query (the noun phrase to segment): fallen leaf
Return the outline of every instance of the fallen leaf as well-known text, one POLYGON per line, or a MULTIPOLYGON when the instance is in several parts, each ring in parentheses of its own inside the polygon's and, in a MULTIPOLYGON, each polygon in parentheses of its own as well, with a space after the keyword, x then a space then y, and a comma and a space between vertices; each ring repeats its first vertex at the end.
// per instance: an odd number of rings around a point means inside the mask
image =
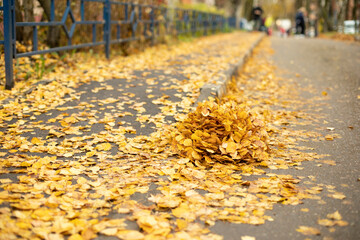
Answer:
POLYGON ((325 138, 326 140, 331 141, 335 138, 331 135, 326 135, 325 138))
POLYGON ((107 228, 105 229, 100 231, 100 233, 105 235, 108 236, 112 236, 116 235, 116 234, 118 230, 117 228, 107 228))
POLYGON ((121 239, 128 240, 140 240, 145 238, 145 235, 138 231, 132 230, 121 230, 115 235, 121 239))
POLYGON ((335 225, 335 222, 331 220, 327 219, 320 219, 316 222, 318 222, 318 224, 323 226, 330 227, 335 225))
POLYGON ((347 197, 343 194, 338 192, 332 194, 328 194, 329 197, 331 197, 335 199, 340 199, 341 200, 346 198, 347 197))
POLYGON ((98 145, 97 145, 95 149, 99 151, 109 151, 112 147, 110 143, 103 143, 98 145))
POLYGON ((36 137, 33 137, 31 141, 32 144, 37 145, 42 145, 46 142, 44 141, 42 141, 36 137))
POLYGON ((84 238, 79 234, 73 234, 75 235, 71 235, 68 239, 69 240, 84 240, 84 238))
POLYGON ((320 235, 320 231, 316 228, 305 226, 299 226, 299 228, 295 230, 303 234, 304 235, 320 235))
POLYGON ((337 220, 341 220, 342 218, 339 212, 337 210, 336 212, 329 214, 326 216, 330 219, 337 220))
POLYGON ((337 165, 335 164, 337 163, 333 160, 318 160, 316 161, 322 163, 327 164, 333 166, 337 165))
POLYGON ((254 240, 257 238, 250 236, 241 236, 241 240, 254 240))

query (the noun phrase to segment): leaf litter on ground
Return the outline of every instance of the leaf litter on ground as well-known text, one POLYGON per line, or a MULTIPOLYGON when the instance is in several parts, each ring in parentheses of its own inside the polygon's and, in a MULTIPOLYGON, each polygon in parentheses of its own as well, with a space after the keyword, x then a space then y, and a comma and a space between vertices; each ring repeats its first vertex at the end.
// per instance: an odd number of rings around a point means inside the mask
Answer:
MULTIPOLYGON (((309 198, 321 201, 319 194, 325 187, 309 176, 308 187, 298 186, 304 178, 280 174, 272 171, 291 168, 300 169, 303 161, 320 160, 323 156, 299 145, 301 141, 319 141, 324 137, 319 133, 293 129, 287 126, 315 123, 319 118, 305 112, 298 112, 295 106, 303 106, 307 103, 298 96, 296 88, 291 81, 284 81, 275 75, 274 68, 266 58, 271 50, 267 39, 255 51, 255 57, 250 59, 239 76, 230 84, 229 94, 222 99, 202 103, 193 111, 191 106, 195 101, 199 89, 206 81, 206 74, 215 74, 223 65, 214 70, 195 68, 204 62, 185 59, 189 66, 182 71, 190 76, 181 83, 174 81, 173 88, 192 94, 190 98, 181 95, 184 112, 179 114, 170 108, 174 103, 159 95, 155 103, 163 106, 161 115, 148 116, 143 105, 135 101, 135 96, 125 92, 120 98, 82 102, 77 106, 62 106, 65 102, 80 98, 73 88, 82 81, 87 82, 96 73, 100 82, 109 77, 133 78, 130 69, 123 66, 140 60, 151 69, 170 66, 151 50, 124 63, 123 59, 114 61, 109 68, 121 66, 117 75, 110 69, 91 71, 87 77, 79 73, 86 67, 78 66, 73 72, 63 76, 69 81, 70 87, 59 80, 44 86, 40 85, 24 99, 16 99, 1 109, 1 126, 5 131, 0 132, 2 149, 0 174, 7 177, 0 179, 0 205, 0 235, 7 239, 89 239, 103 235, 126 239, 223 239, 209 230, 218 221, 258 225, 274 220, 268 214, 275 204, 297 205, 309 198), (125 134, 135 134, 135 128, 125 125, 117 120, 134 113, 124 111, 126 101, 137 113, 138 122, 153 121, 158 129, 149 136, 141 135, 129 137, 125 134), (57 109, 63 113, 48 118, 47 122, 37 121, 37 117, 52 109, 57 109), (95 105, 112 106, 111 113, 98 117, 95 105), (37 130, 48 130, 46 137, 33 136, 29 138, 22 135, 37 130), (178 122, 169 126, 163 121, 166 114, 174 116, 178 122), (103 124, 104 130, 97 132, 90 132, 94 124, 103 124), (137 228, 131 228, 129 222, 136 223, 137 228), (255 180, 247 180, 248 176, 255 176, 255 180), (78 109, 78 113, 66 113, 78 109), (64 98, 68 94, 71 98, 64 98)), ((160 54, 174 56, 191 51, 205 43, 204 49, 219 39, 210 38, 170 50, 162 49, 160 54)), ((305 234, 321 234, 316 228, 301 226, 297 230, 305 234)), ((328 216, 328 220, 339 226, 345 225, 337 213, 328 216)), ((237 44, 230 49, 238 49, 234 55, 229 55, 227 63, 231 62, 240 51, 237 44)), ((103 84, 99 92, 112 88, 108 85, 103 84)), ((320 225, 329 224, 319 220, 320 225)), ((135 69, 141 66, 134 64, 135 69)))

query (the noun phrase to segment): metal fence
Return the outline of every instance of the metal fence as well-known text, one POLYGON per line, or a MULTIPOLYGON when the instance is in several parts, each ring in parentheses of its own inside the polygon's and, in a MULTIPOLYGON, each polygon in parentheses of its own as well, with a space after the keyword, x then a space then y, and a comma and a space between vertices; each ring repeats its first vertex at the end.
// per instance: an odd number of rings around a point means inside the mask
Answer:
POLYGON ((5 88, 10 89, 14 86, 13 65, 13 59, 35 55, 61 51, 103 45, 106 58, 109 58, 111 45, 143 39, 147 39, 154 43, 161 34, 200 34, 205 35, 212 34, 218 31, 224 31, 226 26, 235 27, 234 19, 228 19, 221 15, 192 10, 180 9, 171 9, 164 6, 159 6, 140 4, 129 2, 121 2, 114 0, 80 0, 80 20, 76 20, 72 9, 71 0, 66 0, 66 7, 62 14, 60 21, 55 19, 55 0, 50 0, 50 21, 44 22, 16 22, 15 17, 15 4, 14 0, 3 0, 3 6, 0 6, 0 11, 3 11, 4 35, 4 39, 0 40, 0 44, 4 44, 5 64, 5 73, 6 79, 5 88), (61 27, 65 34, 67 39, 67 45, 46 49, 39 49, 38 29, 41 27, 54 27, 56 26, 61 27), (32 27, 32 51, 18 53, 16 48, 16 27, 32 27), (102 5, 103 19, 99 20, 89 20, 85 19, 86 10, 84 6, 88 1, 88 4, 99 3, 102 5), (75 44, 72 43, 73 38, 81 27, 86 25, 92 27, 92 41, 87 43, 75 44), (112 9, 121 8, 121 17, 112 16, 112 9), (121 30, 125 24, 128 28, 128 33, 125 37, 121 30), (101 33, 99 30, 100 25, 101 33))

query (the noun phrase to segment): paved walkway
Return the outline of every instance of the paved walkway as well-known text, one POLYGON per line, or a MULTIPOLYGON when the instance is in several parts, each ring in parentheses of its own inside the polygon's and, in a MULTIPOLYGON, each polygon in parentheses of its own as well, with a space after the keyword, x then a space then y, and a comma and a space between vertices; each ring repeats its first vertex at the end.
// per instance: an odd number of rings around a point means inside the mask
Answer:
MULTIPOLYGON (((311 182, 318 184, 314 191, 320 190, 319 199, 309 200, 304 200, 302 204, 295 206, 277 206, 270 212, 274 220, 260 226, 240 225, 225 223, 216 224, 211 230, 225 236, 225 239, 239 239, 238 235, 246 235, 256 237, 256 239, 303 239, 307 237, 311 239, 357 239, 360 235, 360 184, 359 180, 360 172, 360 57, 360 44, 318 39, 277 38, 273 36, 271 43, 274 53, 271 59, 276 67, 276 76, 283 78, 285 87, 292 86, 295 90, 288 89, 290 96, 284 96, 291 103, 291 93, 295 96, 300 95, 301 102, 296 102, 288 108, 295 113, 305 114, 312 117, 299 126, 292 124, 282 126, 285 131, 297 129, 301 145, 308 151, 326 155, 325 161, 319 160, 303 162, 299 168, 282 170, 281 174, 288 174, 309 180, 301 184, 302 188, 307 188, 311 182), (319 220, 323 220, 336 211, 340 214, 340 218, 349 224, 345 226, 334 225, 330 222, 319 224, 319 220), (315 228, 319 230, 318 235, 312 234, 306 236, 296 231, 300 226, 306 226, 315 228), (303 132, 317 132, 310 138, 302 137, 303 132), (326 136, 335 137, 332 141, 325 140, 326 136)), ((255 100, 259 99, 258 93, 262 88, 250 89, 248 84, 244 90, 246 95, 253 95, 255 100)), ((254 60, 261 62, 265 53, 260 53, 254 60)), ((277 99, 277 94, 273 93, 280 106, 282 100, 277 99)), ((288 138, 296 139, 296 135, 288 138)), ((256 78, 255 73, 252 78, 256 78)))
MULTIPOLYGON (((57 71, 45 77, 55 81, 45 81, 46 86, 42 84, 32 86, 29 90, 15 93, 9 98, 2 101, 2 114, 9 119, 15 118, 10 123, 16 123, 16 114, 21 118, 23 114, 41 113, 31 119, 26 119, 27 124, 40 121, 47 122, 50 118, 54 118, 66 114, 76 116, 87 106, 96 119, 101 119, 106 115, 116 113, 113 117, 114 122, 123 121, 122 125, 134 128, 131 134, 139 135, 152 133, 156 124, 170 123, 178 112, 187 112, 193 107, 199 96, 201 88, 207 84, 216 84, 218 79, 229 77, 228 71, 235 68, 253 46, 262 36, 256 33, 252 34, 239 32, 206 37, 175 46, 162 46, 151 48, 140 54, 127 57, 114 57, 109 63, 90 59, 67 71, 57 71), (12 105, 14 96, 20 96, 16 103, 12 105), (137 114, 145 115, 142 119, 137 119, 137 114)), ((92 126, 90 133, 99 132, 104 126, 92 126)), ((36 132, 37 137, 43 138, 47 136, 47 132, 36 132)), ((7 128, 9 124, 0 122, 2 128, 7 128)), ((32 136, 26 133, 27 137, 32 136)), ((210 96, 209 91, 206 96, 210 96)))
MULTIPOLYGON (((301 96, 315 99, 314 104, 305 105, 301 110, 311 113, 315 116, 323 116, 316 125, 305 126, 305 129, 321 132, 324 136, 329 135, 340 136, 332 141, 322 141, 303 144, 312 147, 320 154, 329 154, 328 159, 334 160, 336 165, 323 164, 319 166, 309 163, 304 166, 304 170, 301 174, 314 176, 317 182, 322 183, 326 186, 334 186, 337 192, 343 193, 346 197, 342 199, 335 199, 331 197, 331 190, 322 192, 322 197, 327 204, 305 203, 303 207, 309 208, 309 212, 301 215, 294 211, 281 215, 290 222, 295 222, 299 215, 301 216, 301 224, 314 225, 318 219, 337 210, 342 214, 344 220, 349 221, 349 227, 337 228, 335 232, 326 233, 330 229, 326 227, 320 228, 324 236, 328 236, 334 239, 356 239, 360 234, 360 180, 360 87, 360 44, 318 39, 280 39, 274 38, 272 41, 275 52, 274 61, 279 68, 288 70, 282 74, 285 78, 295 73, 295 78, 301 91, 301 96)), ((283 232, 280 228, 279 235, 283 232)))
MULTIPOLYGON (((257 34, 235 33, 199 39, 191 43, 184 43, 177 47, 163 47, 151 49, 142 54, 128 58, 116 59, 104 65, 94 64, 92 69, 86 69, 86 63, 65 75, 51 75, 48 79, 56 79, 45 85, 38 85, 17 100, 3 100, 0 124, 0 235, 7 239, 28 238, 34 234, 43 238, 58 237, 62 234, 88 239, 99 233, 99 239, 112 239, 114 235, 128 239, 140 239, 144 236, 138 232, 127 232, 121 229, 126 218, 127 229, 139 230, 139 224, 144 230, 152 224, 163 231, 169 231, 168 220, 178 228, 187 224, 170 218, 167 212, 157 211, 156 215, 136 216, 139 212, 153 213, 154 205, 147 200, 162 201, 153 197, 160 192, 161 185, 176 173, 155 154, 162 151, 161 143, 157 142, 153 153, 138 153, 143 144, 157 128, 180 119, 192 109, 200 94, 200 89, 206 84, 216 84, 216 80, 228 76, 226 72, 233 68, 261 36, 257 34), (106 220, 107 217, 120 220, 111 222, 106 220), (94 221, 106 217, 98 224, 94 221), (91 81, 91 74, 97 81, 91 81), (129 218, 129 211, 135 214, 129 218)), ((359 234, 359 168, 360 145, 359 104, 359 45, 313 39, 285 39, 271 38, 275 52, 272 59, 278 70, 277 74, 294 81, 305 97, 319 100, 320 104, 302 105, 297 111, 321 114, 326 117, 313 126, 304 126, 309 130, 320 130, 325 135, 330 131, 343 137, 330 141, 303 143, 307 147, 311 147, 320 153, 330 154, 329 158, 335 161, 335 166, 313 162, 304 162, 302 171, 293 169, 285 170, 281 173, 308 177, 328 189, 320 194, 326 205, 309 199, 296 206, 277 206, 267 214, 275 220, 259 226, 219 222, 208 228, 226 239, 237 239, 241 236, 252 236, 258 239, 305 239, 296 229, 300 226, 317 226, 321 231, 321 235, 309 236, 313 239, 355 239, 359 234), (338 210, 349 225, 344 227, 329 228, 317 225, 317 220, 338 210), (330 194, 338 194, 339 198, 326 197, 330 194), (336 192, 331 192, 332 186, 336 187, 336 192)), ((184 185, 174 185, 173 191, 182 191, 200 201, 202 192, 191 182, 184 181, 184 185)), ((187 234, 207 234, 196 222, 187 226, 187 234)), ((199 178, 205 174, 191 168, 192 172, 182 173, 189 178, 199 178)), ((169 200, 157 204, 167 206, 177 203, 169 200)), ((212 178, 227 177, 219 170, 212 178)), ((246 93, 254 95, 254 103, 258 100, 256 91, 246 93)), ((217 194, 211 193, 209 197, 219 201, 217 194)), ((217 239, 214 235, 208 234, 208 239, 217 239)), ((260 60, 265 54, 259 54, 255 56, 260 60)), ((157 132, 157 137, 162 137, 162 133, 157 132)), ((190 217, 194 213, 188 210, 190 217)), ((256 76, 256 71, 249 78, 256 76)), ((210 218, 208 225, 213 224, 210 218)))
MULTIPOLYGON (((31 231, 39 231, 45 226, 41 224, 34 230, 24 227, 23 232, 10 219, 16 209, 25 210, 36 210, 52 197, 54 192, 63 193, 75 201, 89 202, 81 208, 68 206, 67 212, 83 212, 87 219, 108 215, 117 219, 119 215, 116 209, 112 209, 109 215, 109 204, 103 200, 103 196, 77 196, 71 194, 78 190, 67 188, 66 178, 77 186, 92 180, 97 181, 94 186, 87 186, 104 195, 112 189, 135 184, 147 188, 150 180, 147 175, 140 177, 134 177, 135 172, 148 166, 144 161, 162 150, 163 146, 159 146, 150 154, 138 155, 145 139, 151 141, 150 134, 164 125, 172 123, 192 110, 200 94, 200 89, 207 84, 216 84, 218 79, 229 77, 228 72, 241 62, 250 49, 263 35, 239 32, 231 34, 223 34, 197 39, 174 46, 160 46, 148 49, 143 53, 126 58, 114 56, 111 61, 99 61, 93 58, 66 70, 60 68, 45 77, 51 80, 33 86, 29 89, 24 89, 7 99, 3 99, 0 111, 0 160, 0 215, 0 234, 9 239, 16 238, 14 234, 19 234, 25 238, 31 235, 31 231), (130 160, 122 160, 127 154, 131 154, 130 160), (35 193, 44 194, 37 198, 35 193), (111 187, 104 182, 111 182, 111 187), (6 227, 10 220, 11 227, 6 227), (19 184, 19 179, 25 180, 19 184), (128 172, 128 168, 135 169, 128 172)), ((117 197, 118 201, 134 199, 141 203, 154 193, 155 186, 150 184, 150 191, 144 195, 131 191, 124 193, 111 193, 112 198, 117 197)), ((134 222, 128 222, 131 228, 139 229, 134 222)), ((60 209, 55 206, 52 210, 59 213, 60 209)), ((49 211, 46 207, 40 211, 49 211)), ((211 95, 209 91, 205 94, 211 95)))

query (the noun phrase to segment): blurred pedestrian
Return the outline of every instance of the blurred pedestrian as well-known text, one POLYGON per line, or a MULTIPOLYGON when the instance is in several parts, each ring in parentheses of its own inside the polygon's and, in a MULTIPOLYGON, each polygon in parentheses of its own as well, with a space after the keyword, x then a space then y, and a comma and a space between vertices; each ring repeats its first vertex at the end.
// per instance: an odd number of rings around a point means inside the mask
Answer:
POLYGON ((291 23, 290 19, 279 19, 276 21, 276 25, 278 29, 280 32, 280 36, 283 37, 287 37, 289 35, 291 27, 291 23))
POLYGON ((258 31, 259 31, 262 25, 262 19, 261 17, 263 13, 263 8, 262 10, 261 5, 259 5, 255 6, 252 10, 252 18, 254 22, 254 25, 253 30, 258 31))
POLYGON ((304 7, 301 7, 297 12, 295 17, 296 29, 296 34, 299 34, 305 36, 305 19, 306 11, 304 7))
POLYGON ((264 25, 265 25, 267 34, 270 36, 272 35, 272 33, 273 19, 271 15, 267 16, 269 17, 266 17, 264 25))

